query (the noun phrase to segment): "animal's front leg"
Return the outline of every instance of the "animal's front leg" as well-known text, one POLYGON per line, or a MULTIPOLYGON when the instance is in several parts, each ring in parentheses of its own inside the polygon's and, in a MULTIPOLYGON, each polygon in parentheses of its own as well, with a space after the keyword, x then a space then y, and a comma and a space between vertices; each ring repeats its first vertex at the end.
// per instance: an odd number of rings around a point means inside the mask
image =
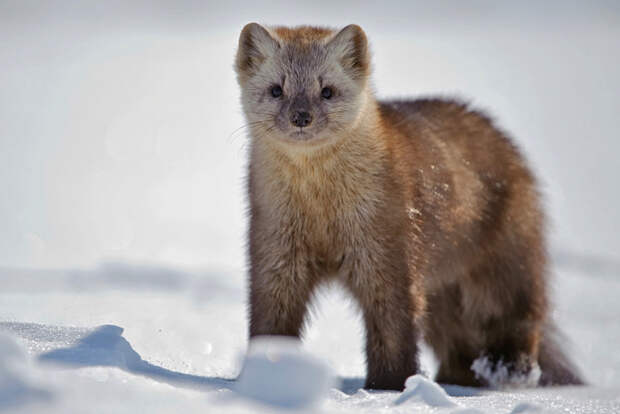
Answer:
POLYGON ((308 275, 292 266, 285 266, 277 269, 252 269, 250 284, 250 337, 261 335, 276 335, 299 336, 306 315, 307 305, 312 293, 313 284, 308 275))
POLYGON ((418 372, 418 329, 415 322, 417 316, 421 311, 419 301, 407 275, 406 267, 387 266, 371 272, 364 272, 352 275, 349 286, 362 307, 366 330, 367 375, 365 388, 403 390, 406 378, 418 372))

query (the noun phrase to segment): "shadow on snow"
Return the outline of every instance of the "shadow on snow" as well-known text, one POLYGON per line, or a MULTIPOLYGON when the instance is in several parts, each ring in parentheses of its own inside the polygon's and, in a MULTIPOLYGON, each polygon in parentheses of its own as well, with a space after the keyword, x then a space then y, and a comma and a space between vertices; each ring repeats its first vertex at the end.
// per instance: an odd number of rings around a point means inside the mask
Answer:
MULTIPOLYGON (((158 366, 146 361, 134 350, 129 342, 122 336, 123 328, 113 325, 103 325, 79 340, 74 346, 53 350, 40 355, 39 360, 43 362, 50 362, 79 367, 94 366, 106 366, 117 367, 128 372, 172 385, 195 389, 226 389, 234 391, 235 379, 229 379, 217 377, 209 377, 182 373, 158 366)), ((337 388, 345 394, 352 395, 364 387, 364 378, 356 377, 345 378, 341 377, 337 388)), ((451 396, 472 396, 480 394, 478 390, 472 388, 441 384, 442 388, 451 396)))
POLYGON ((87 366, 114 366, 131 373, 147 377, 157 381, 167 383, 172 385, 198 389, 211 388, 224 388, 231 389, 234 380, 215 377, 207 377, 176 372, 150 363, 142 359, 140 355, 134 350, 129 342, 122 336, 123 328, 113 325, 104 325, 97 328, 91 333, 79 340, 77 344, 71 347, 53 350, 39 356, 40 361, 58 363, 82 367, 87 366))

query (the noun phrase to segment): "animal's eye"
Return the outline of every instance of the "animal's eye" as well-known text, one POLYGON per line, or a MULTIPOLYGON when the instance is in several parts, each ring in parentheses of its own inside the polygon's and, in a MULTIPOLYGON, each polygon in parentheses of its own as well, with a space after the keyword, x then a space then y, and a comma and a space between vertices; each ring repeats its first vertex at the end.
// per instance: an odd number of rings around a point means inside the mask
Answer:
POLYGON ((282 86, 276 85, 271 88, 271 95, 275 98, 277 98, 281 96, 283 92, 283 91, 281 87, 282 86))
POLYGON ((333 93, 331 88, 327 87, 324 87, 321 92, 321 96, 325 99, 329 99, 331 98, 333 93))
POLYGON ((330 99, 331 98, 333 94, 333 90, 329 87, 324 87, 321 92, 321 94, 322 98, 326 99, 330 99))

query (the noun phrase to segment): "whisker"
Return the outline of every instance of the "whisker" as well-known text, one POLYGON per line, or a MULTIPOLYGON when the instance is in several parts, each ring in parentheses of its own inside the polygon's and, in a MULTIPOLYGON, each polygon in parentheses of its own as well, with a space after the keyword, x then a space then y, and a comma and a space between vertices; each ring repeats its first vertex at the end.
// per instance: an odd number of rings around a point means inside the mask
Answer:
POLYGON ((228 139, 234 139, 239 132, 241 132, 246 129, 252 127, 259 126, 270 121, 270 119, 263 119, 265 120, 260 120, 249 122, 243 125, 242 125, 233 131, 229 134, 228 139))
POLYGON ((275 112, 259 112, 251 111, 253 112, 248 112, 248 114, 259 115, 275 116, 278 114, 275 112))

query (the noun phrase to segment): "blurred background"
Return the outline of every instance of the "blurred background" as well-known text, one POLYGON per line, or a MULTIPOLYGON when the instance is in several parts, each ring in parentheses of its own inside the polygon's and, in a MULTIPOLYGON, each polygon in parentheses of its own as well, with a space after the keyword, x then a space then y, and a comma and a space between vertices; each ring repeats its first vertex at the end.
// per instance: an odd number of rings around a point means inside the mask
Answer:
POLYGON ((550 219, 551 249, 556 259, 579 266, 600 266, 617 274, 620 260, 619 127, 620 2, 544 1, 501 2, 487 1, 385 2, 364 4, 358 1, 269 2, 161 1, 55 1, 1 0, 0 9, 0 266, 14 268, 86 268, 108 260, 161 264, 186 268, 243 270, 244 264, 246 138, 232 64, 239 32, 246 22, 293 25, 306 23, 336 26, 358 23, 367 31, 374 57, 374 82, 379 97, 438 95, 462 97, 490 113, 526 153, 542 183, 550 219))

